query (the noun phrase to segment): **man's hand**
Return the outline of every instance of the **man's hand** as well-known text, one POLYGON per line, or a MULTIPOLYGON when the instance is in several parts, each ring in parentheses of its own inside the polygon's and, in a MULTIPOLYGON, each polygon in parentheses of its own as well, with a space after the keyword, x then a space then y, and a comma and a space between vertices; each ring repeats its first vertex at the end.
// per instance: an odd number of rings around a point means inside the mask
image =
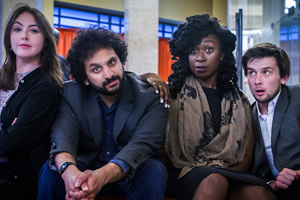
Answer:
POLYGON ((291 185, 293 181, 299 179, 300 175, 300 170, 293 170, 286 168, 284 168, 279 174, 275 182, 270 184, 271 188, 275 191, 277 191, 281 189, 286 189, 291 185))
POLYGON ((140 75, 141 79, 145 82, 154 87, 156 93, 160 95, 160 102, 163 103, 165 108, 169 108, 170 106, 170 96, 169 89, 167 83, 164 82, 157 74, 153 73, 148 73, 140 75))
POLYGON ((95 171, 89 170, 84 171, 77 179, 75 184, 75 188, 81 188, 81 190, 72 190, 69 192, 69 196, 75 199, 94 199, 100 191, 105 184, 109 183, 114 182, 119 180, 128 174, 124 173, 122 169, 117 165, 113 163, 109 163, 104 166, 103 167, 96 170, 95 171))
POLYGON ((77 191, 77 192, 81 190, 86 190, 88 189, 86 185, 87 184, 84 184, 80 187, 81 186, 77 187, 75 186, 76 180, 81 176, 82 172, 78 170, 78 168, 74 165, 70 165, 62 175, 62 179, 64 180, 66 192, 66 198, 67 200, 72 199, 70 195, 69 196, 70 192, 74 192, 77 191))
POLYGON ((76 190, 70 191, 69 196, 75 199, 80 199, 84 198, 89 199, 94 199, 100 191, 105 184, 105 177, 103 177, 103 174, 99 173, 98 175, 96 171, 89 170, 85 170, 77 179, 75 185, 76 188, 80 188, 83 190, 76 190))

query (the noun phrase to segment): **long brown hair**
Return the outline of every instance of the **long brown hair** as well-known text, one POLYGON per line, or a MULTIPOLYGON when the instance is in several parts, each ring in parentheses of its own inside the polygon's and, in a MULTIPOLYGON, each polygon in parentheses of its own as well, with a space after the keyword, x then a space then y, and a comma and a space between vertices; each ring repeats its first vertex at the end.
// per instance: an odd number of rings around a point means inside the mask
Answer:
POLYGON ((50 78, 61 88, 63 84, 62 71, 60 65, 58 56, 56 50, 56 45, 52 29, 48 21, 45 17, 38 9, 32 8, 26 4, 17 4, 15 8, 10 15, 6 23, 4 35, 4 44, 6 55, 4 63, 0 71, 0 88, 4 90, 10 90, 15 89, 14 82, 14 76, 16 69, 16 57, 15 53, 11 50, 11 46, 10 35, 12 27, 17 17, 21 14, 25 12, 32 14, 38 26, 45 38, 43 50, 42 50, 40 59, 41 67, 46 75, 50 78))

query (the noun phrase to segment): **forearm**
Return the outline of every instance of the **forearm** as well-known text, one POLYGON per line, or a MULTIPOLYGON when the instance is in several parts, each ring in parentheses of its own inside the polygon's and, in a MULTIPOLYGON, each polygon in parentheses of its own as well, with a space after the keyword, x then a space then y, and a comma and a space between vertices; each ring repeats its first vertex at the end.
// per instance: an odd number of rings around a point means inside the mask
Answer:
POLYGON ((67 162, 71 162, 75 164, 76 164, 76 160, 75 159, 70 153, 62 152, 57 154, 56 154, 54 158, 54 161, 57 169, 59 170, 63 163, 67 162))
POLYGON ((114 182, 119 180, 127 176, 129 172, 124 172, 120 166, 114 163, 109 163, 104 166, 103 167, 96 170, 95 171, 99 177, 102 176, 104 181, 104 185, 108 183, 114 182))

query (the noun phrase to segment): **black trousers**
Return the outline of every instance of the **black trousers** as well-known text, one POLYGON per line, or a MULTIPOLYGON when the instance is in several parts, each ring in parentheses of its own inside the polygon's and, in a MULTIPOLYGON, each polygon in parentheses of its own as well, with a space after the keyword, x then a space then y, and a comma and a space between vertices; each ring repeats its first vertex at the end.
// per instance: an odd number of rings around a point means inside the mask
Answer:
POLYGON ((21 199, 30 200, 36 199, 37 191, 37 181, 35 182, 32 177, 31 177, 25 173, 19 172, 13 168, 9 162, 5 163, 0 163, 0 199, 4 199, 17 200, 21 199))

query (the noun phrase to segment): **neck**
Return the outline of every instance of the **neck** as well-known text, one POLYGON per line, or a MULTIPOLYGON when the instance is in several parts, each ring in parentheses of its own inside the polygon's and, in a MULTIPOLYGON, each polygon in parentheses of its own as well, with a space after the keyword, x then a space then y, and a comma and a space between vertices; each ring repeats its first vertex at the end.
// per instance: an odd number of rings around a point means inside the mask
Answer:
POLYGON ((117 95, 112 96, 108 96, 100 94, 98 94, 101 99, 106 105, 109 109, 114 103, 115 103, 117 99, 117 95))
POLYGON ((31 71, 35 69, 40 66, 40 60, 38 59, 33 59, 35 60, 30 59, 26 60, 26 59, 17 58, 16 61, 16 72, 19 73, 25 73, 29 71, 31 71))
POLYGON ((197 81, 198 80, 202 87, 210 88, 215 89, 216 89, 216 80, 210 80, 212 79, 208 80, 200 80, 198 77, 197 81))
POLYGON ((268 106, 269 102, 265 103, 258 103, 258 106, 261 114, 263 115, 267 115, 268 113, 268 106))

